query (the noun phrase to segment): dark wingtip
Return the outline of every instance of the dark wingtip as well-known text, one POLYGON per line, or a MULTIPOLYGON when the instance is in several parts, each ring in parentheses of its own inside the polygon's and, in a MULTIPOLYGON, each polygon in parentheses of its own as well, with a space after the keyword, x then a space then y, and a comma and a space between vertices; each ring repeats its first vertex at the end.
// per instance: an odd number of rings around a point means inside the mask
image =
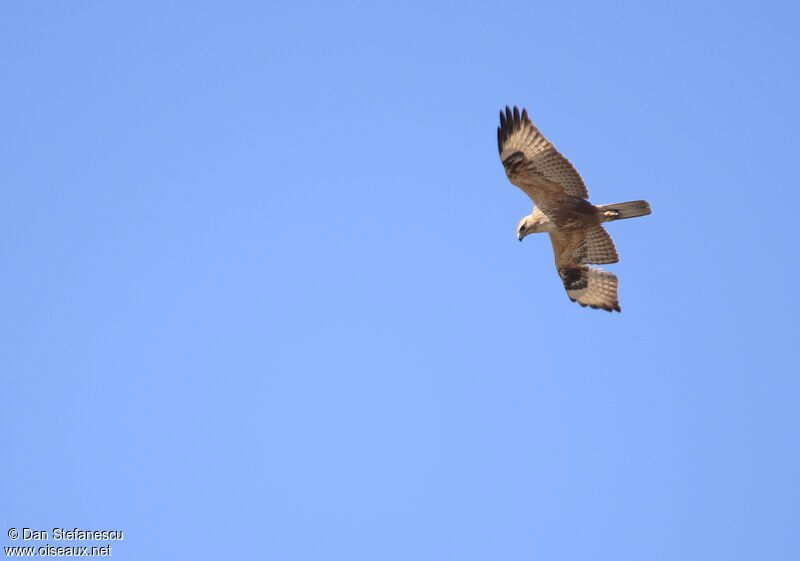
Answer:
POLYGON ((530 123, 526 108, 522 109, 521 114, 519 107, 515 105, 512 109, 509 105, 505 105, 505 111, 500 110, 500 126, 498 129, 498 148, 502 154, 502 143, 514 132, 521 129, 526 123, 530 123))
POLYGON ((526 108, 524 108, 520 111, 519 107, 515 105, 512 110, 511 106, 506 105, 505 110, 505 114, 501 109, 500 114, 501 123, 504 126, 512 124, 518 126, 530 120, 526 108))
POLYGON ((508 138, 514 129, 512 113, 510 108, 507 104, 504 111, 506 112, 500 111, 500 125, 498 128, 498 152, 502 155, 503 144, 508 138))
POLYGON ((571 297, 570 296, 570 301, 578 303, 582 307, 589 307, 593 309, 598 309, 606 311, 610 313, 616 311, 621 313, 621 308, 618 303, 611 306, 604 305, 586 304, 579 301, 571 297))

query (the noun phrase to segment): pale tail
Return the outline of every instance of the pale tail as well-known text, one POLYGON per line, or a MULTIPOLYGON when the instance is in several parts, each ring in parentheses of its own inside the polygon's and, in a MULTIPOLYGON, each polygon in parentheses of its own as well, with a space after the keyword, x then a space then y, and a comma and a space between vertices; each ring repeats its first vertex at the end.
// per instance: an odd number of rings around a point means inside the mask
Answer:
POLYGON ((649 203, 643 200, 639 200, 613 204, 599 205, 596 207, 601 215, 601 221, 605 222, 642 216, 651 214, 651 208, 649 203))

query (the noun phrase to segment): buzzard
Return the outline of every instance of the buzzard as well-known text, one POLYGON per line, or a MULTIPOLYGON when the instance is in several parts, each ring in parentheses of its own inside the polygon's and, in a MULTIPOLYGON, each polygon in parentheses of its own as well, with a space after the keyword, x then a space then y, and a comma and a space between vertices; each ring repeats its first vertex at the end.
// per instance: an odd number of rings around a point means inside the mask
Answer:
POLYGON ((595 206, 588 201, 588 191, 578 171, 531 122, 525 109, 520 113, 516 106, 512 110, 506 105, 505 113, 501 110, 498 131, 498 149, 509 180, 527 194, 534 203, 534 211, 520 221, 517 232, 520 241, 529 234, 545 232, 549 234, 554 253, 556 267, 570 299, 582 306, 621 312, 618 300, 618 278, 613 274, 588 264, 605 264, 619 262, 616 246, 601 223, 651 214, 650 204, 643 200, 595 206))

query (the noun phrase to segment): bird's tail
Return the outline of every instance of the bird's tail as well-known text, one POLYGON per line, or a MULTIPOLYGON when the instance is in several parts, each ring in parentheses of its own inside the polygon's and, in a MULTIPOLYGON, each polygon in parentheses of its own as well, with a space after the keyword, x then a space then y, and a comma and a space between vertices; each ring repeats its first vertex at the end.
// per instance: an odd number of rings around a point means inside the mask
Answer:
POLYGON ((596 207, 601 217, 601 221, 605 222, 642 216, 651 214, 651 208, 649 202, 642 200, 612 204, 600 205, 596 207))

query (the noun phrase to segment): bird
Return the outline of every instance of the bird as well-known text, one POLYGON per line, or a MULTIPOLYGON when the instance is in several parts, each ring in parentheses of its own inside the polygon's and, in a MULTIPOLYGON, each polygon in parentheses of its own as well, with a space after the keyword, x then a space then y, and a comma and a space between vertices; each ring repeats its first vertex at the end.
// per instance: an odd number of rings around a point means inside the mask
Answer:
POLYGON ((532 233, 548 233, 552 244, 556 268, 569 298, 584 307, 621 312, 618 297, 618 278, 614 274, 589 264, 607 264, 619 262, 619 256, 613 240, 602 224, 608 222, 648 215, 652 212, 649 202, 642 200, 596 206, 589 202, 588 190, 579 172, 532 123, 525 108, 520 112, 517 106, 512 109, 506 106, 505 111, 500 110, 500 125, 497 131, 499 153, 509 181, 527 194, 534 203, 534 211, 519 222, 516 235, 520 241, 532 233))

